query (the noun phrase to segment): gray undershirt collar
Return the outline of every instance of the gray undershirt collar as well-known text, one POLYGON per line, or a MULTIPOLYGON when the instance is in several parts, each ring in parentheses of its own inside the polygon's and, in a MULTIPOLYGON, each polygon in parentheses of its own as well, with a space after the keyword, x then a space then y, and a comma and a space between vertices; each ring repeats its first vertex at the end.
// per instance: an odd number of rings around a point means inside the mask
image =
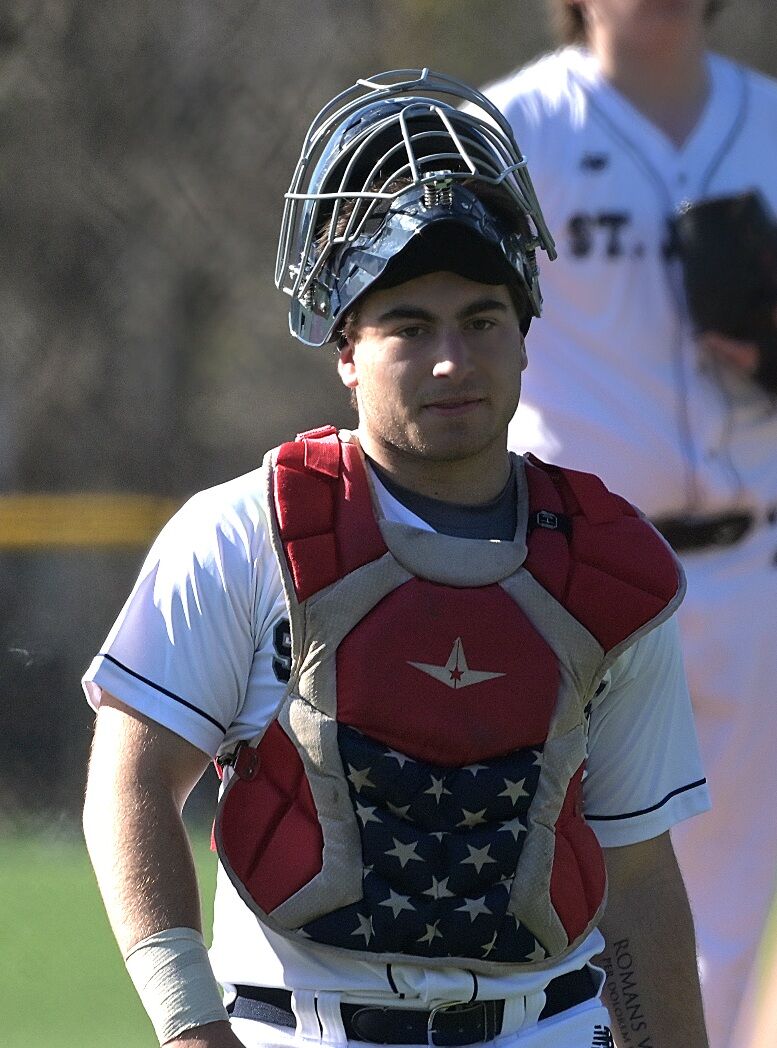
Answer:
POLYGON ((483 504, 465 505, 434 499, 410 490, 398 484, 379 466, 371 459, 367 460, 383 485, 396 500, 438 532, 460 538, 492 540, 496 539, 510 541, 514 540, 517 523, 517 500, 514 463, 511 458, 510 475, 503 489, 495 499, 483 504))

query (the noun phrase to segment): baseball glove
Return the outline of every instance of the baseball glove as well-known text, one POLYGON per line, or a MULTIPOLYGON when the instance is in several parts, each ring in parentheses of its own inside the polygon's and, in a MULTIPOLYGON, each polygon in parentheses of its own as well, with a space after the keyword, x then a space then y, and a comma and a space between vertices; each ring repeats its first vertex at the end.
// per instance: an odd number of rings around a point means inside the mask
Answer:
POLYGON ((740 195, 715 198, 687 206, 674 219, 677 246, 682 263, 688 305, 695 328, 700 333, 713 331, 739 340, 755 343, 759 349, 759 363, 753 378, 770 393, 777 393, 777 223, 760 194, 749 192, 740 195))

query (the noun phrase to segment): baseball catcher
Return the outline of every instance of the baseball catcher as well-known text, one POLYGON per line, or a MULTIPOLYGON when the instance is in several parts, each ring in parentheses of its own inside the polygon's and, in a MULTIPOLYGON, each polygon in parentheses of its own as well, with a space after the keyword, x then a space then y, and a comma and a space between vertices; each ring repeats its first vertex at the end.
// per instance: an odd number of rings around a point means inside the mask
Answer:
POLYGON ((84 678, 98 714, 85 814, 90 851, 126 963, 161 1043, 213 1048, 358 1044, 588 1048, 611 1044, 610 1016, 600 994, 607 974, 594 962, 608 940, 637 972, 645 1034, 666 1048, 705 1048, 690 916, 667 830, 707 803, 673 616, 684 594, 684 577, 672 550, 639 512, 595 477, 506 451, 507 427, 520 397, 528 328, 542 313, 536 254, 555 253, 523 156, 502 116, 480 93, 427 69, 395 71, 363 79, 325 106, 310 128, 285 201, 275 280, 290 297, 290 333, 311 347, 334 346, 339 376, 357 406, 356 430, 324 424, 268 452, 260 469, 193 498, 163 529, 106 644, 84 678), (206 954, 180 808, 211 758, 224 775, 214 834, 220 864, 213 946, 206 954), (671 986, 648 958, 673 957, 671 986))

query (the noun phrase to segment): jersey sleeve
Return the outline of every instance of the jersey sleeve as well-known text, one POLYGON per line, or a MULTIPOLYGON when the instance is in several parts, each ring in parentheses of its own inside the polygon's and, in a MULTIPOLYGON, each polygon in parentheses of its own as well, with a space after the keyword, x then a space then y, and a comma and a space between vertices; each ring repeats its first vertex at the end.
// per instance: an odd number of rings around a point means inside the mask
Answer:
MULTIPOLYGON (((133 589, 98 656, 93 661, 82 682, 90 703, 98 707, 103 690, 186 739, 212 757, 218 751, 242 706, 265 621, 276 621, 282 593, 260 498, 230 497, 229 484, 197 494, 169 521, 150 550, 133 589)), ((261 470, 249 475, 251 491, 261 492, 261 470)))
POLYGON ((589 758, 584 785, 584 812, 602 847, 624 846, 658 836, 680 821, 707 810, 711 806, 701 762, 692 710, 685 674, 675 616, 641 638, 617 659, 604 678, 591 713, 589 732, 589 758))

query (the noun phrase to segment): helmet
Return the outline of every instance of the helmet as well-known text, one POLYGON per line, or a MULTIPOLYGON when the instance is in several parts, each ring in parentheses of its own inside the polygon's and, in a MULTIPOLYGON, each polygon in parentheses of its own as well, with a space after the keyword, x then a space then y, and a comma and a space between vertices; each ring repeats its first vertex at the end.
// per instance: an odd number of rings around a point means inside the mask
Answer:
POLYGON ((275 273, 275 285, 292 297, 289 319, 291 335, 314 347, 336 340, 341 321, 360 295, 384 274, 393 260, 434 224, 452 223, 488 245, 508 281, 521 290, 527 321, 542 310, 535 250, 541 246, 552 260, 557 253, 543 218, 524 159, 505 118, 483 95, 455 79, 425 70, 395 70, 361 80, 332 100, 318 115, 309 129, 285 202, 275 273))

